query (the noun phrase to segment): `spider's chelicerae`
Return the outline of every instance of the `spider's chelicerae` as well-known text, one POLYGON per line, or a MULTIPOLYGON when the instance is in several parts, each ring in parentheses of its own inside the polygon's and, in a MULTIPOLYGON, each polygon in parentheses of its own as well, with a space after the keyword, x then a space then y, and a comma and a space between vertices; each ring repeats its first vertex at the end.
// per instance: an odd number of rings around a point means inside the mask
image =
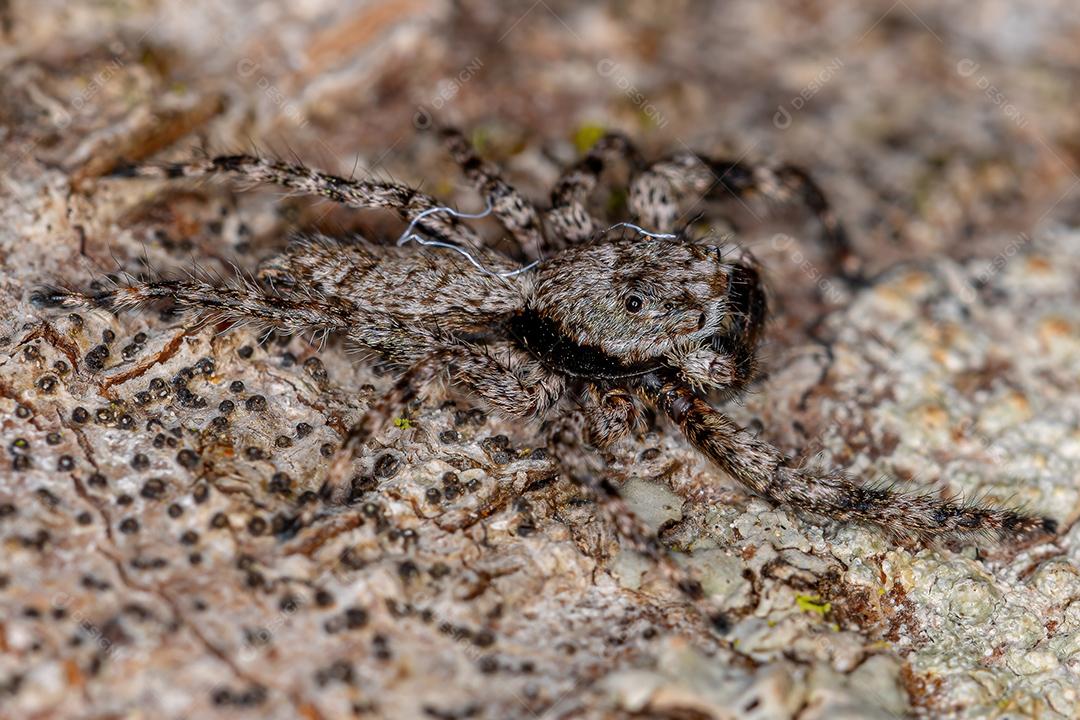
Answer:
POLYGON ((536 262, 526 268, 491 249, 460 218, 427 194, 400 184, 346 179, 275 161, 239 155, 161 166, 136 166, 121 173, 143 177, 185 178, 233 175, 323 197, 354 208, 392 208, 417 232, 412 237, 436 249, 304 238, 260 266, 257 281, 222 286, 198 279, 130 281, 91 295, 52 289, 36 294, 43 305, 127 308, 158 300, 231 319, 258 320, 290 332, 335 332, 405 371, 385 407, 371 411, 354 429, 353 440, 365 436, 389 407, 448 370, 451 382, 509 418, 539 418, 554 411, 565 396, 580 401, 592 443, 602 447, 622 439, 636 427, 646 403, 664 412, 695 448, 747 488, 777 504, 835 519, 871 522, 897 535, 925 539, 994 535, 1001 539, 1027 539, 1056 531, 1052 520, 1008 510, 861 485, 841 472, 816 472, 797 466, 777 449, 739 426, 708 403, 708 394, 736 395, 754 378, 756 350, 766 317, 766 299, 757 267, 747 256, 722 254, 720 248, 695 243, 674 232, 682 201, 692 197, 756 194, 779 200, 800 199, 819 217, 831 258, 845 276, 857 275, 858 263, 824 196, 805 171, 791 166, 756 167, 683 153, 646 165, 624 136, 608 135, 556 182, 551 208, 542 213, 503 179, 498 169, 480 158, 459 132, 442 130, 447 146, 525 258, 536 262), (622 157, 633 171, 627 195, 632 233, 614 232, 590 214, 588 200, 606 166, 622 157))

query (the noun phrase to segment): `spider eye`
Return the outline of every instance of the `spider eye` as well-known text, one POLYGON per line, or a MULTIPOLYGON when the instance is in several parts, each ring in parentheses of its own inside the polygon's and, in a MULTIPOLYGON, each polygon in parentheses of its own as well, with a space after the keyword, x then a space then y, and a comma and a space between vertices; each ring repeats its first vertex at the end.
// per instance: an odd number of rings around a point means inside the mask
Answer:
POLYGON ((643 308, 643 299, 637 295, 629 295, 626 299, 625 304, 626 310, 631 313, 637 313, 643 308))

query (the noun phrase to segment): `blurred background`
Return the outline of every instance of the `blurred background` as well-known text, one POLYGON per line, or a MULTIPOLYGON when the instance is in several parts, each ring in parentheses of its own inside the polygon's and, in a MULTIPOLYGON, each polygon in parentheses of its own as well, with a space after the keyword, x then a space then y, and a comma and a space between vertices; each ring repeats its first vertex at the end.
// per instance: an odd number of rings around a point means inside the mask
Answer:
MULTIPOLYGON (((175 154, 255 148, 342 173, 395 177, 446 195, 462 184, 440 153, 417 133, 433 121, 457 124, 540 201, 559 170, 606 129, 623 130, 654 155, 690 148, 746 161, 791 161, 807 167, 825 188, 874 268, 926 254, 990 255, 1042 221, 1075 215, 1079 119, 1073 107, 1080 63, 1080 13, 1071 2, 936 2, 932 0, 729 2, 496 2, 424 0, 260 2, 77 2, 8 0, 2 3, 0 124, 37 158, 97 173, 118 157, 137 159, 177 142, 175 154)), ((780 274, 797 262, 773 263, 757 206, 732 203, 730 224, 780 274)))

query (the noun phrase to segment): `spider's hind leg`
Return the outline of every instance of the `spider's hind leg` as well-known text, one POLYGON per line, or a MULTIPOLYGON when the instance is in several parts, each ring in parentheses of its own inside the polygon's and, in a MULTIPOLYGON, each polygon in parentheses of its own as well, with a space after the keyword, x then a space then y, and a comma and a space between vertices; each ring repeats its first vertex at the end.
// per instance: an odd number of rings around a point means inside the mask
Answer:
POLYGON ((655 163, 634 178, 631 184, 629 201, 632 212, 647 229, 662 232, 672 232, 679 216, 681 201, 691 195, 703 199, 724 200, 733 196, 740 199, 756 196, 779 202, 801 201, 820 223, 830 263, 840 275, 854 281, 861 279, 861 261, 852 248, 847 234, 820 187, 806 171, 793 165, 751 165, 744 162, 709 158, 685 151, 655 163))
POLYGON ((171 303, 181 310, 198 312, 224 320, 260 323, 291 333, 348 331, 357 321, 357 308, 343 301, 267 291, 245 278, 219 286, 194 278, 181 280, 169 279, 141 280, 119 283, 108 289, 89 294, 53 288, 42 288, 31 294, 31 301, 40 308, 67 308, 84 307, 117 310, 131 309, 159 302, 171 303))

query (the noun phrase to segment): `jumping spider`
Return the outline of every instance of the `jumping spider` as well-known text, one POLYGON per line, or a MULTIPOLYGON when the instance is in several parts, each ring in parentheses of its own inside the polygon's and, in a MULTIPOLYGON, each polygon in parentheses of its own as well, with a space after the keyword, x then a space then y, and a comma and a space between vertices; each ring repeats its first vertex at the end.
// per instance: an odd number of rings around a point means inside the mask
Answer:
MULTIPOLYGON (((644 404, 663 411, 697 450, 750 490, 779 505, 835 519, 873 523, 898 536, 925 539, 995 535, 1001 539, 1027 539, 1055 532, 1055 521, 1014 511, 860 485, 841 472, 820 473, 795 466, 782 452, 738 426, 706 401, 710 391, 735 396, 754 378, 756 351, 768 310, 758 267, 746 256, 731 256, 673 233, 682 202, 689 197, 762 195, 777 200, 801 199, 820 220, 832 259, 846 277, 858 274, 858 262, 824 196, 806 172, 792 166, 756 167, 684 153, 647 165, 625 137, 608 134, 556 182, 550 209, 541 214, 454 130, 440 130, 449 150, 519 249, 519 257, 540 261, 526 270, 490 248, 454 213, 430 196, 406 185, 339 178, 303 167, 240 154, 177 164, 129 167, 116 174, 161 178, 198 178, 232 175, 326 198, 353 208, 392 208, 427 240, 426 245, 456 248, 459 252, 312 238, 300 240, 260 265, 257 281, 220 286, 201 279, 129 281, 90 295, 48 288, 35 294, 39 305, 129 308, 160 300, 227 319, 255 320, 291 332, 333 332, 405 371, 387 406, 443 374, 506 418, 543 418, 570 395, 582 403, 592 443, 604 447, 626 436, 640 421, 644 404), (632 169, 627 202, 634 224, 610 229, 589 214, 588 201, 606 167, 622 158, 632 169)), ((376 408, 355 429, 353 441, 369 433, 381 414, 376 408)))

